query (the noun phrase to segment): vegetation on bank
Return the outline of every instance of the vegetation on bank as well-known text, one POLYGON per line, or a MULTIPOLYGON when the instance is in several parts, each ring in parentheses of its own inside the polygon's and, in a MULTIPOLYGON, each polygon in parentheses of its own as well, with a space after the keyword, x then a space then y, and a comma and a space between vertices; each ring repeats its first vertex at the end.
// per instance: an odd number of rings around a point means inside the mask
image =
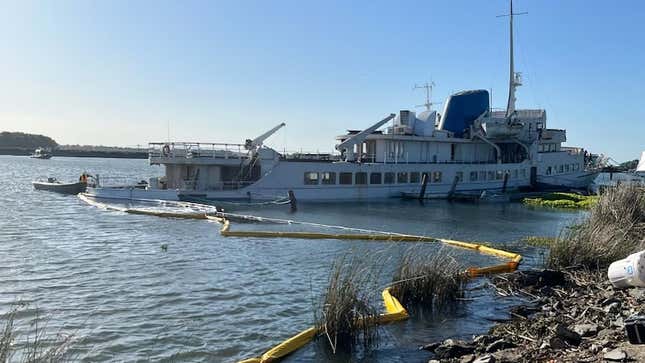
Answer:
POLYGON ((54 335, 49 334, 46 330, 46 321, 39 317, 37 311, 34 318, 30 321, 30 325, 33 330, 31 334, 20 333, 16 328, 15 323, 18 316, 24 314, 28 307, 26 303, 17 303, 12 306, 8 312, 0 317, 0 359, 0 363, 13 362, 35 363, 58 362, 71 360, 69 350, 75 341, 75 336, 71 334, 66 335, 61 333, 54 335))
POLYGON ((58 143, 50 137, 43 135, 23 133, 21 132, 8 132, 4 131, 0 133, 0 148, 12 148, 32 150, 39 147, 43 147, 54 148, 58 147, 58 143))
POLYGON ((536 198, 524 198, 523 203, 527 205, 536 206, 555 208, 578 209, 590 209, 598 202, 598 196, 586 196, 573 193, 555 192, 536 198))
POLYGON ((419 306, 439 311, 452 304, 463 296, 463 288, 466 282, 465 269, 451 256, 442 249, 438 253, 432 254, 424 253, 419 249, 410 248, 403 256, 394 274, 391 292, 404 306, 419 306))
POLYGON ((549 245, 550 250, 547 266, 554 269, 570 268, 603 269, 613 262, 626 257, 630 254, 645 249, 645 189, 628 185, 620 185, 619 187, 608 189, 601 195, 591 208, 589 215, 583 222, 563 231, 561 235, 549 245))
POLYGON ((378 345, 378 338, 377 319, 380 309, 375 306, 370 296, 374 294, 377 277, 374 273, 372 265, 356 257, 344 256, 337 259, 332 268, 326 290, 323 295, 322 303, 314 311, 315 324, 317 328, 327 339, 334 354, 337 350, 350 351, 356 346, 360 345, 367 349, 378 345))

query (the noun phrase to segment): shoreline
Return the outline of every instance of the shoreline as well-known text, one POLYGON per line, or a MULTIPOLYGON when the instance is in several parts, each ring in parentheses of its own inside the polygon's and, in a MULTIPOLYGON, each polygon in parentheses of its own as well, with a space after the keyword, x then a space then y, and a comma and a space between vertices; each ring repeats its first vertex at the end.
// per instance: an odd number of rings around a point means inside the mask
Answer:
MULTIPOLYGON (((148 151, 111 151, 89 150, 61 149, 55 149, 53 152, 53 157, 84 157, 107 158, 136 159, 148 159, 148 151)), ((30 156, 34 151, 30 149, 16 148, 0 148, 0 155, 19 156, 30 156)))
POLYGON ((420 347, 435 354, 431 362, 483 363, 488 362, 609 362, 645 361, 645 345, 631 345, 625 335, 625 321, 630 315, 645 313, 645 288, 613 289, 604 271, 585 271, 529 270, 491 277, 491 283, 500 297, 519 296, 525 297, 527 301, 510 309, 508 320, 494 325, 487 333, 473 337, 470 341, 448 339, 420 347))

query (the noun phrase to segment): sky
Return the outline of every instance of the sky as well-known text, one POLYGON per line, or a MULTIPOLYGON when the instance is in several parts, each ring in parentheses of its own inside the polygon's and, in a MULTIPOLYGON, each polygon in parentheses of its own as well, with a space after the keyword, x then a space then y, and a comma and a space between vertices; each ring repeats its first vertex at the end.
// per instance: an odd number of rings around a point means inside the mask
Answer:
MULTIPOLYGON (((433 100, 442 103, 451 93, 468 89, 488 89, 493 91, 493 107, 505 108, 508 89, 508 18, 496 17, 509 11, 507 0, 343 1, 338 0, 206 1, 0 1, 0 130, 46 134, 61 144, 132 146, 167 140, 241 143, 262 133, 283 121, 288 125, 266 142, 279 150, 332 151, 337 136, 347 129, 362 129, 400 109, 423 110, 424 94, 412 86, 431 80, 436 83, 433 100)), ((581 146, 621 161, 636 159, 645 148, 645 110, 643 98, 645 79, 645 2, 638 0, 611 2, 595 0, 515 0, 515 11, 529 13, 515 18, 516 70, 522 73, 525 84, 517 92, 518 108, 546 108, 548 127, 567 129, 568 146, 581 146)))

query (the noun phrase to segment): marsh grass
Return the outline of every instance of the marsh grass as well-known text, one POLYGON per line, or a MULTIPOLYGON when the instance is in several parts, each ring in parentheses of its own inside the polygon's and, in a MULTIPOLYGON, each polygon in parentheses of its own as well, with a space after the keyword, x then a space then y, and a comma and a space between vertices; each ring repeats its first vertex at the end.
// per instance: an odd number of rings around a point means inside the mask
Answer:
POLYGON ((365 350, 378 346, 378 338, 377 319, 380 307, 375 306, 373 297, 376 291, 380 292, 377 287, 378 273, 375 269, 373 261, 359 258, 354 255, 346 255, 338 258, 332 267, 327 287, 323 294, 322 302, 314 311, 316 326, 328 342, 333 354, 338 351, 349 352, 358 346, 362 346, 365 350))
POLYGON ((550 193, 537 198, 527 198, 523 199, 523 203, 528 205, 545 207, 569 209, 590 209, 597 203, 599 198, 596 196, 586 196, 573 193, 565 193, 558 192, 554 193, 550 193))
POLYGON ((405 307, 420 307, 436 311, 440 311, 450 306, 454 306, 454 302, 463 297, 465 284, 467 279, 463 268, 449 252, 448 248, 442 248, 435 252, 429 252, 420 248, 412 247, 404 253, 397 268, 394 273, 391 292, 405 307))
POLYGON ((75 342, 74 335, 65 335, 60 333, 52 336, 47 333, 47 321, 41 318, 36 309, 36 316, 29 322, 33 330, 33 334, 26 335, 19 333, 16 327, 16 320, 21 313, 28 309, 28 304, 18 302, 12 305, 9 311, 0 318, 0 325, 2 329, 0 333, 0 363, 12 362, 35 363, 42 363, 70 361, 72 360, 69 353, 69 349, 75 342))
POLYGON ((622 185, 615 188, 607 189, 590 210, 589 216, 581 223, 566 229, 562 233, 550 246, 550 251, 547 266, 551 268, 570 268, 603 269, 616 260, 622 259, 635 252, 645 249, 645 192, 643 188, 626 185, 622 185))

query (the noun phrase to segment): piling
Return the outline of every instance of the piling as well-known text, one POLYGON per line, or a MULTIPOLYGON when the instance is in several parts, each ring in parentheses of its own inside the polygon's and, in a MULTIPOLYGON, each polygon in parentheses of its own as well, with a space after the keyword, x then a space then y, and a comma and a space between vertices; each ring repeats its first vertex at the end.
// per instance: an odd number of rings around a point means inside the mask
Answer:
POLYGON ((502 193, 506 193, 507 185, 509 177, 509 173, 507 171, 504 175, 502 191, 502 193))
POLYGON ((427 185, 428 181, 428 175, 427 173, 423 173, 422 180, 422 184, 420 192, 418 198, 419 200, 423 200, 425 195, 427 185))
POLYGON ((294 192, 291 190, 289 190, 288 193, 289 201, 292 213, 297 211, 297 201, 294 192))

